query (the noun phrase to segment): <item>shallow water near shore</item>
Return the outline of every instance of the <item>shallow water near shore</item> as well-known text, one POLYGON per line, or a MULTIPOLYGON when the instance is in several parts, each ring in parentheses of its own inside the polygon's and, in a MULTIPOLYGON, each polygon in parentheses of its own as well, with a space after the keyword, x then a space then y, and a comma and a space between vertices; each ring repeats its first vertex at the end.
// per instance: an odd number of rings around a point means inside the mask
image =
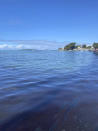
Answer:
POLYGON ((13 50, 9 51, 5 50, 1 50, 0 53, 0 131, 98 131, 98 54, 93 52, 85 51, 67 51, 63 52, 57 51, 45 51, 13 50))

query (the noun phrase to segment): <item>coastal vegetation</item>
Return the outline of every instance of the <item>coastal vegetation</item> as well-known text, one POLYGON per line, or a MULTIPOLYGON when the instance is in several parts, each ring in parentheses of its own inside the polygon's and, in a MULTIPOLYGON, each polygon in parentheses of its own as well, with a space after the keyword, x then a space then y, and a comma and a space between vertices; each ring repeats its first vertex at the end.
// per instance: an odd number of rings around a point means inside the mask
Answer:
POLYGON ((95 50, 98 50, 98 43, 93 43, 93 48, 94 46, 95 50))
POLYGON ((72 42, 70 43, 65 46, 63 47, 65 48, 59 48, 59 50, 67 51, 68 50, 84 50, 89 51, 87 50, 92 51, 98 51, 98 43, 95 43, 95 42, 91 45, 84 44, 78 45, 76 42, 72 42))
POLYGON ((82 48, 86 48, 87 47, 85 43, 84 45, 83 43, 82 48))
POLYGON ((74 42, 70 43, 64 47, 64 50, 72 50, 76 48, 76 44, 77 43, 74 42))

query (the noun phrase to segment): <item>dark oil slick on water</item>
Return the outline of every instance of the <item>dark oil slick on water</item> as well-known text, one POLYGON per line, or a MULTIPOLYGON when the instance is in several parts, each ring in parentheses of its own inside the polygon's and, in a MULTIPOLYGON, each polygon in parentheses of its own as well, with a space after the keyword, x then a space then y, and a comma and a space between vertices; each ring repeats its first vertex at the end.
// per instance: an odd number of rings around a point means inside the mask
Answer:
POLYGON ((0 131, 98 131, 98 54, 93 52, 85 51, 71 51, 67 52, 51 51, 30 51, 26 50, 12 51, 2 50, 0 53, 0 131))

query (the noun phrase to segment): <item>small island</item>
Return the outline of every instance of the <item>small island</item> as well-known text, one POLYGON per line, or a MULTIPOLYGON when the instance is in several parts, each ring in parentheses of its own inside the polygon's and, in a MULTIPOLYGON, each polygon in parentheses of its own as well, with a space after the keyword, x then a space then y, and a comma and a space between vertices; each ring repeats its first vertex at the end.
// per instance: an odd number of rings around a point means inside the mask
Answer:
POLYGON ((71 50, 80 51, 98 51, 98 43, 93 43, 92 45, 80 44, 82 45, 77 45, 77 43, 73 42, 71 43, 70 43, 65 46, 63 47, 65 48, 60 48, 57 50, 62 51, 73 51, 71 50))

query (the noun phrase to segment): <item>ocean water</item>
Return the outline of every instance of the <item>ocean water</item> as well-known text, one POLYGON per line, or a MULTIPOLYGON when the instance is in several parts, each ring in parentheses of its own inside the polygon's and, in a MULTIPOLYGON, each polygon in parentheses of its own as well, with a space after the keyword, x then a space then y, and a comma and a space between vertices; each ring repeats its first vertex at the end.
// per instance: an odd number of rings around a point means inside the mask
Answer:
POLYGON ((16 50, 6 51, 8 50, 1 50, 0 53, 0 131, 98 131, 98 54, 93 52, 85 51, 70 51, 66 52, 58 51, 47 51, 49 50, 44 51, 16 50))

